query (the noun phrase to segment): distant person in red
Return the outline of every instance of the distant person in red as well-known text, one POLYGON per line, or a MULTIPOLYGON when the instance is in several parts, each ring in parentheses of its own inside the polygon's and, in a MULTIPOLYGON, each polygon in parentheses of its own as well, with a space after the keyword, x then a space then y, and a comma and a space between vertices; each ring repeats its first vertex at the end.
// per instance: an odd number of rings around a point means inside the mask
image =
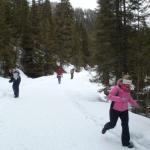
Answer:
POLYGON ((63 73, 65 73, 64 69, 60 66, 58 66, 56 71, 58 80, 59 85, 61 82, 61 78, 63 75, 63 73))

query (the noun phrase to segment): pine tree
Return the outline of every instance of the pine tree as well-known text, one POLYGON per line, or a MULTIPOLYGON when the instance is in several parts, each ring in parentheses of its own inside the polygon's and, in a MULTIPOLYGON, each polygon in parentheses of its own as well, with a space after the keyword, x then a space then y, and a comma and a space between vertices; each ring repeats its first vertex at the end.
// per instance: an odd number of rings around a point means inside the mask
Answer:
POLYGON ((87 28, 89 27, 85 20, 85 15, 83 10, 81 9, 75 9, 74 16, 74 29, 73 38, 74 44, 72 52, 73 54, 72 53, 72 58, 75 63, 78 66, 76 67, 84 66, 84 67, 91 62, 89 60, 90 56, 89 48, 88 44, 89 40, 89 36, 87 30, 88 30, 87 28))
POLYGON ((42 76, 44 73, 44 66, 45 62, 44 58, 45 54, 43 50, 41 49, 40 34, 40 8, 41 6, 36 3, 35 0, 33 0, 32 3, 31 11, 29 15, 29 19, 30 23, 26 23, 26 25, 29 25, 27 29, 28 29, 28 34, 23 34, 29 37, 24 38, 22 45, 23 49, 23 56, 22 60, 24 72, 29 76, 34 77, 42 76))
POLYGON ((114 60, 112 56, 113 56, 113 52, 114 50, 113 46, 113 42, 112 40, 114 39, 116 28, 114 12, 112 3, 108 0, 98 0, 99 8, 97 12, 96 27, 96 51, 95 55, 96 63, 98 66, 98 73, 102 82, 107 85, 109 84, 109 79, 110 77, 109 74, 114 71, 113 70, 114 60))
POLYGON ((70 4, 69 0, 61 0, 61 3, 58 4, 56 8, 55 20, 56 34, 56 44, 57 46, 56 53, 61 63, 68 62, 69 62, 71 58, 71 54, 73 41, 72 42, 73 28, 73 10, 70 4))
POLYGON ((143 90, 145 77, 147 75, 147 71, 146 67, 149 61, 147 59, 148 53, 148 49, 146 48, 148 44, 147 41, 149 35, 148 28, 146 24, 146 19, 148 11, 148 4, 143 0, 134 0, 130 2, 131 8, 132 13, 133 11, 134 21, 133 30, 132 35, 130 35, 129 39, 131 47, 130 50, 129 60, 130 62, 128 63, 132 64, 130 68, 132 71, 132 76, 134 77, 136 84, 137 89, 138 93, 142 88, 143 90))
POLYGON ((55 38, 54 25, 52 15, 51 5, 49 1, 50 0, 47 0, 43 3, 42 8, 40 22, 40 33, 41 41, 40 39, 41 47, 45 53, 45 68, 44 66, 45 74, 47 74, 52 73, 55 67, 55 62, 56 62, 53 56, 54 55, 55 45, 55 38))
POLYGON ((7 75, 9 69, 14 66, 15 54, 14 50, 13 52, 12 37, 12 28, 11 23, 12 19, 11 15, 12 13, 11 4, 9 0, 1 0, 0 3, 0 34, 0 67, 1 65, 0 71, 1 69, 0 73, 4 74, 2 75, 7 75))
POLYGON ((130 45, 129 41, 129 37, 130 37, 133 30, 133 24, 135 19, 134 16, 134 12, 130 9, 132 8, 130 2, 125 0, 118 0, 106 1, 100 0, 99 3, 100 8, 98 12, 97 23, 97 32, 96 30, 97 35, 96 39, 97 43, 96 45, 97 49, 96 56, 97 60, 101 61, 103 62, 99 62, 99 69, 101 73, 102 77, 101 77, 108 85, 109 75, 112 74, 110 75, 114 75, 118 78, 121 77, 122 73, 129 72, 129 53, 131 45, 130 45))

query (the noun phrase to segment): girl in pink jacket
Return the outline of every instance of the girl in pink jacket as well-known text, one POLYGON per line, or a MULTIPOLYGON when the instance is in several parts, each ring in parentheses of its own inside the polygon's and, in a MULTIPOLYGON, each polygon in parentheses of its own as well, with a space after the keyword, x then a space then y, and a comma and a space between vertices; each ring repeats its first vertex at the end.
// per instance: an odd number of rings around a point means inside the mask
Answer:
POLYGON ((110 121, 104 125, 104 128, 102 130, 102 134, 105 134, 106 131, 115 127, 116 124, 119 117, 121 119, 122 131, 122 137, 121 135, 122 144, 123 146, 127 146, 128 148, 132 148, 134 147, 132 142, 130 142, 130 136, 128 122, 129 122, 128 111, 128 104, 129 102, 132 106, 139 107, 139 106, 135 100, 133 100, 133 99, 130 92, 131 80, 123 79, 119 79, 116 86, 113 87, 108 96, 108 98, 111 102, 112 101, 110 108, 110 121))

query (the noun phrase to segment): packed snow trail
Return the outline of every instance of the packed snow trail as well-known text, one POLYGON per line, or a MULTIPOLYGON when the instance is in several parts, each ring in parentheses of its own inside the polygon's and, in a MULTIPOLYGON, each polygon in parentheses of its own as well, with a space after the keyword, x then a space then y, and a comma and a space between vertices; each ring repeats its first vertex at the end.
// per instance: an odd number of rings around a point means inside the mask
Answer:
MULTIPOLYGON (((62 84, 59 85, 57 81, 56 75, 43 77, 35 79, 25 78, 27 77, 22 78, 22 82, 20 88, 20 96, 18 99, 14 99, 11 87, 7 79, 0 78, 1 85, 0 90, 0 150, 101 150, 99 149, 108 150, 126 150, 127 148, 121 146, 120 136, 121 130, 120 121, 115 128, 104 135, 101 134, 102 127, 108 120, 109 103, 100 102, 99 92, 97 94, 98 86, 95 84, 89 82, 89 76, 88 72, 84 71, 83 72, 75 74, 75 77, 72 81, 69 74, 64 74, 62 80, 62 84)), ((149 150, 150 144, 149 132, 150 120, 140 116, 130 113, 130 122, 131 138, 135 144, 136 148, 133 149, 144 150, 149 150), (147 128, 147 132, 143 130, 147 128)))

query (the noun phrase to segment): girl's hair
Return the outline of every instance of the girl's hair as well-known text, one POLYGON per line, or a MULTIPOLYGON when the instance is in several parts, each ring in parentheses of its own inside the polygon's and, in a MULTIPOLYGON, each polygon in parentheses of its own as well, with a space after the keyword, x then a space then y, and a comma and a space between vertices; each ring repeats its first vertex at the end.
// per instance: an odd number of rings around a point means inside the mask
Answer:
POLYGON ((118 78, 117 85, 120 86, 123 80, 121 77, 119 80, 118 78))

